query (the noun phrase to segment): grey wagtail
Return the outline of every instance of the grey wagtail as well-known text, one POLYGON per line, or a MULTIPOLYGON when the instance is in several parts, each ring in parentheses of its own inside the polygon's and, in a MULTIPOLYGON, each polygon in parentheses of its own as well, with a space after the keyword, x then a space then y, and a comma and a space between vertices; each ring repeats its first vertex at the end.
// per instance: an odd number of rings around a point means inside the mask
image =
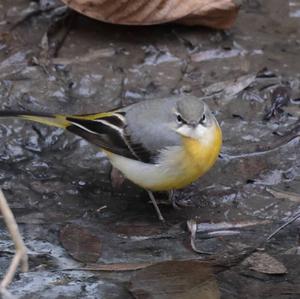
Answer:
POLYGON ((31 112, 1 111, 0 117, 15 117, 65 129, 85 139, 105 152, 111 163, 115 167, 127 178, 139 186, 147 190, 160 220, 164 220, 151 191, 167 191, 182 188, 191 183, 208 171, 214 164, 220 151, 222 142, 222 133, 217 121, 206 104, 201 100, 193 96, 171 96, 167 98, 142 101, 113 111, 81 115, 71 115, 36 113, 31 112))

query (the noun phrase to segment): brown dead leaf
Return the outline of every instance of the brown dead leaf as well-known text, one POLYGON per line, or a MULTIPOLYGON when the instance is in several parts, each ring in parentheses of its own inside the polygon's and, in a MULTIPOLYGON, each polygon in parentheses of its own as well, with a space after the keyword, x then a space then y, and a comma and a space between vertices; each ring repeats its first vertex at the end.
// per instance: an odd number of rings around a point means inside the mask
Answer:
POLYGON ((220 298, 220 294, 217 283, 214 277, 213 268, 207 263, 196 260, 190 260, 188 261, 169 261, 155 264, 144 269, 136 273, 131 280, 129 289, 136 299, 170 299, 216 299, 220 298))
POLYGON ((216 299, 220 298, 220 294, 217 283, 215 279, 210 279, 197 286, 193 287, 184 294, 182 295, 173 297, 173 298, 180 299, 216 299))
POLYGON ((150 266, 154 264, 152 263, 124 263, 104 264, 94 264, 90 263, 85 266, 85 267, 70 269, 68 270, 73 270, 92 271, 108 271, 106 272, 115 271, 133 271, 145 268, 150 266))
POLYGON ((296 283, 282 282, 278 283, 277 283, 270 286, 266 283, 261 290, 262 297, 261 298, 299 298, 300 294, 300 285, 296 283))
POLYGON ((255 253, 254 253, 246 259, 243 263, 243 264, 248 265, 250 269, 255 271, 258 272, 268 274, 283 274, 287 273, 287 270, 285 266, 280 262, 278 260, 271 256, 266 253, 261 253, 257 252, 255 253))
POLYGON ((60 241, 68 253, 76 260, 83 262, 96 262, 101 254, 101 242, 99 238, 95 235, 91 233, 88 229, 73 224, 69 224, 62 228, 60 232, 60 241))
POLYGON ((226 29, 232 26, 237 16, 240 5, 239 1, 235 0, 187 0, 183 1, 173 0, 158 0, 154 1, 142 0, 128 0, 107 2, 100 0, 63 0, 64 3, 73 9, 92 18, 111 23, 133 25, 144 25, 157 24, 175 21, 189 25, 202 25, 215 28, 226 29))
POLYGON ((158 236, 162 234, 163 232, 163 227, 159 224, 157 225, 144 222, 130 223, 129 223, 120 222, 115 225, 110 227, 110 230, 115 233, 122 236, 129 237, 143 237, 158 236))

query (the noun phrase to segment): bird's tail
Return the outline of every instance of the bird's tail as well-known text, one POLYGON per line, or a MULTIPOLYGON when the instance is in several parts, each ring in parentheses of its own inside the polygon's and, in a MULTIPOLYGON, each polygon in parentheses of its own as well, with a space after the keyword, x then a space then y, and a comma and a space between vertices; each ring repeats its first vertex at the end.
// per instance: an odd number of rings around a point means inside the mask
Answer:
POLYGON ((114 111, 104 112, 92 114, 74 115, 51 114, 30 112, 14 111, 0 111, 0 118, 17 118, 36 122, 47 125, 65 129, 70 132, 83 138, 89 142, 104 150, 130 158, 136 159, 136 155, 125 134, 124 131, 126 124, 125 112, 121 110, 116 110, 114 111))
MULTIPOLYGON (((66 129, 77 121, 88 121, 86 122, 93 121, 99 119, 104 119, 106 120, 112 116, 114 116, 114 112, 105 112, 93 114, 73 115, 54 114, 39 112, 38 113, 34 112, 12 111, 0 111, 0 118, 17 118, 25 120, 28 120, 36 122, 47 125, 66 129)), ((115 117, 112 117, 112 121, 115 117)))
POLYGON ((0 118, 8 118, 12 117, 21 119, 28 120, 40 123, 51 126, 53 126, 66 129, 70 124, 70 121, 67 120, 67 116, 65 115, 56 114, 38 113, 27 112, 17 111, 0 111, 0 118))

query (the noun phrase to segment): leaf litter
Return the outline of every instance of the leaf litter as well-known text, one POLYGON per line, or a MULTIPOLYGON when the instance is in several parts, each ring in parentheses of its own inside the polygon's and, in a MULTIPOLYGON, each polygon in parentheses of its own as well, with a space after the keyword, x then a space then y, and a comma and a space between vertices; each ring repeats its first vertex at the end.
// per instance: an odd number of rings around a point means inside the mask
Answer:
POLYGON ((134 298, 139 299, 145 298, 150 299, 167 299, 171 298, 178 299, 220 299, 220 292, 214 275, 218 270, 207 263, 195 260, 191 260, 189 261, 169 261, 155 264, 137 272, 131 279, 129 287, 130 292, 133 294, 134 298))
POLYGON ((96 262, 101 255, 101 240, 94 234, 90 232, 90 230, 80 226, 72 224, 68 224, 60 230, 60 240, 63 246, 72 257, 76 260, 82 262, 96 262))
POLYGON ((266 191, 268 192, 274 196, 275 198, 280 199, 284 199, 289 200, 293 202, 300 203, 300 194, 294 192, 290 192, 281 190, 278 189, 273 187, 274 188, 268 188, 267 186, 266 191))
POLYGON ((273 257, 266 253, 260 252, 256 252, 244 260, 243 264, 249 267, 249 269, 262 273, 275 275, 276 274, 286 274, 288 269, 284 266, 285 265, 273 257))
POLYGON ((193 251, 200 254, 212 254, 214 253, 198 249, 196 243, 197 238, 204 241, 205 239, 214 238, 218 238, 234 236, 239 235, 245 233, 244 229, 249 229, 256 226, 269 224, 270 222, 269 220, 251 221, 230 222, 208 223, 201 223, 195 219, 191 219, 187 221, 187 226, 190 233, 190 244, 193 251))

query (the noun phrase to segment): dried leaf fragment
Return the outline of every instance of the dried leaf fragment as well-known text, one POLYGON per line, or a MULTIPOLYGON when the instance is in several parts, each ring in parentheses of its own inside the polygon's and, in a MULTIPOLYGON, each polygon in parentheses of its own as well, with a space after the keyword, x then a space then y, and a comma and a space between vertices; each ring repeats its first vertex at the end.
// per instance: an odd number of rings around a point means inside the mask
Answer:
POLYGON ((132 278, 131 280, 129 289, 135 298, 140 299, 155 299, 167 299, 171 298, 178 299, 216 299, 220 298, 220 294, 217 283, 213 274, 213 268, 207 263, 201 262, 197 260, 190 260, 186 261, 169 261, 155 264, 137 272, 132 278))
POLYGON ((183 1, 179 0, 130 0, 114 1, 92 0, 63 0, 64 3, 73 9, 92 18, 107 22, 116 24, 139 25, 146 25, 157 24, 175 21, 181 23, 189 25, 202 25, 215 28, 226 29, 232 26, 237 16, 240 5, 239 1, 235 0, 187 0, 183 1))
POLYGON ((71 270, 90 271, 101 271, 110 272, 114 271, 118 272, 129 271, 133 271, 142 269, 148 267, 152 265, 152 263, 122 263, 102 264, 94 264, 90 263, 85 266, 85 267, 70 269, 63 269, 66 270, 71 270))
POLYGON ((300 202, 300 194, 292 192, 288 192, 286 191, 280 190, 273 188, 266 188, 266 191, 272 194, 275 198, 282 199, 287 199, 294 202, 300 202))
POLYGON ((83 262, 92 262, 92 263, 97 261, 101 254, 101 242, 99 238, 87 229, 79 226, 79 225, 70 224, 62 228, 60 232, 60 240, 63 246, 72 257, 76 260, 83 262))
POLYGON ((286 268, 283 264, 273 257, 269 255, 266 253, 261 253, 257 252, 255 253, 254 253, 250 256, 244 261, 244 264, 247 264, 251 270, 253 270, 257 272, 268 274, 283 274, 287 273, 287 269, 286 268))

